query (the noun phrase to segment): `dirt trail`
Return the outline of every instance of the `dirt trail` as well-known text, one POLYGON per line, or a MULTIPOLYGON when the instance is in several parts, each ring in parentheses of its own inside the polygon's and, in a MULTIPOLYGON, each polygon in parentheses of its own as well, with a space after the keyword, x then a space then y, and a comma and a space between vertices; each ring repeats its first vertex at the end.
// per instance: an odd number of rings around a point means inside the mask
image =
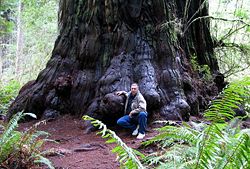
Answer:
MULTIPOLYGON (((38 130, 46 131, 51 134, 50 138, 58 142, 59 143, 49 142, 44 145, 44 150, 52 149, 51 154, 48 158, 53 162, 53 166, 58 169, 115 169, 119 168, 119 164, 116 160, 116 155, 111 152, 114 145, 110 144, 105 144, 105 140, 98 135, 94 132, 89 134, 85 134, 83 129, 81 129, 81 120, 67 115, 61 117, 54 121, 48 122, 39 126, 38 130), (56 155, 55 152, 56 152, 62 155, 56 155)), ((141 141, 137 140, 134 136, 133 138, 128 131, 117 129, 113 129, 117 131, 119 137, 126 143, 131 147, 137 149, 140 145, 141 141)), ((28 128, 36 122, 30 122, 19 125, 23 129, 28 128)), ((152 137, 155 133, 149 131, 146 138, 152 137)))

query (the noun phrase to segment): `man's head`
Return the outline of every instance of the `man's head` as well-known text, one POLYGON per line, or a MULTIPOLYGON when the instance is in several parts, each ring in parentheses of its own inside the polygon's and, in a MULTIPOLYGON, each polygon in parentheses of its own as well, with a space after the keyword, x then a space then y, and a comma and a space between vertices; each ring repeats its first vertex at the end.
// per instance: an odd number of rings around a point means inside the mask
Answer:
POLYGON ((139 89, 139 87, 137 83, 133 83, 131 86, 131 93, 132 95, 136 95, 139 89))

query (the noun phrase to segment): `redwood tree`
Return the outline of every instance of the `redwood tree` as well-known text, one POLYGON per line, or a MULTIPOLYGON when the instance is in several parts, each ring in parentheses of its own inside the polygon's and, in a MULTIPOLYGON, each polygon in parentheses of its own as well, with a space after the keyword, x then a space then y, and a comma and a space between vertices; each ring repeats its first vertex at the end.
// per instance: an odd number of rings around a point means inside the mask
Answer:
POLYGON ((218 65, 213 53, 213 42, 209 29, 209 20, 201 17, 208 15, 208 2, 204 0, 88 0, 61 0, 59 6, 59 35, 55 43, 52 55, 45 69, 38 75, 37 79, 28 83, 21 89, 19 94, 9 109, 8 118, 18 111, 33 112, 39 116, 49 117, 67 113, 78 115, 87 114, 110 123, 114 121, 123 114, 124 98, 115 95, 114 91, 123 90, 128 91, 132 82, 137 82, 148 104, 148 112, 154 117, 176 120, 188 120, 190 114, 196 114, 205 109, 211 97, 216 95, 223 81, 223 77, 218 76, 215 80, 204 80, 204 73, 199 69, 193 70, 194 66, 201 68, 203 64, 208 66, 211 74, 218 74, 218 65), (190 63, 195 57, 197 66, 190 63))

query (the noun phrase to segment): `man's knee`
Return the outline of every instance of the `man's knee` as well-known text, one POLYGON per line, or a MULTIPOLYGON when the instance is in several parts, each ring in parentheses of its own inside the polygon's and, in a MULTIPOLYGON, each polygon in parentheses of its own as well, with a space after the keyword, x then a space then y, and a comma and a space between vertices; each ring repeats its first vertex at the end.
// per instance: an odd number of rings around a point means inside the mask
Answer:
POLYGON ((117 120, 117 124, 121 126, 124 124, 124 120, 121 118, 117 120))
POLYGON ((140 112, 139 115, 140 118, 146 118, 147 117, 147 113, 145 112, 140 112))

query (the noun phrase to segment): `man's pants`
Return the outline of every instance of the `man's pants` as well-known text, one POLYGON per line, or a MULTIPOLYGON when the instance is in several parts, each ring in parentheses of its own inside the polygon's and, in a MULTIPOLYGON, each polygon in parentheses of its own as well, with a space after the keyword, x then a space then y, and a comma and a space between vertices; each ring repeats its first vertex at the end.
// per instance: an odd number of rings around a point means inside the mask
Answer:
POLYGON ((118 118, 117 124, 125 128, 128 128, 132 130, 132 131, 136 129, 136 128, 139 123, 139 133, 144 134, 145 134, 145 130, 147 125, 147 112, 140 112, 139 114, 134 117, 131 118, 129 115, 126 115, 122 117, 119 120, 118 118))

